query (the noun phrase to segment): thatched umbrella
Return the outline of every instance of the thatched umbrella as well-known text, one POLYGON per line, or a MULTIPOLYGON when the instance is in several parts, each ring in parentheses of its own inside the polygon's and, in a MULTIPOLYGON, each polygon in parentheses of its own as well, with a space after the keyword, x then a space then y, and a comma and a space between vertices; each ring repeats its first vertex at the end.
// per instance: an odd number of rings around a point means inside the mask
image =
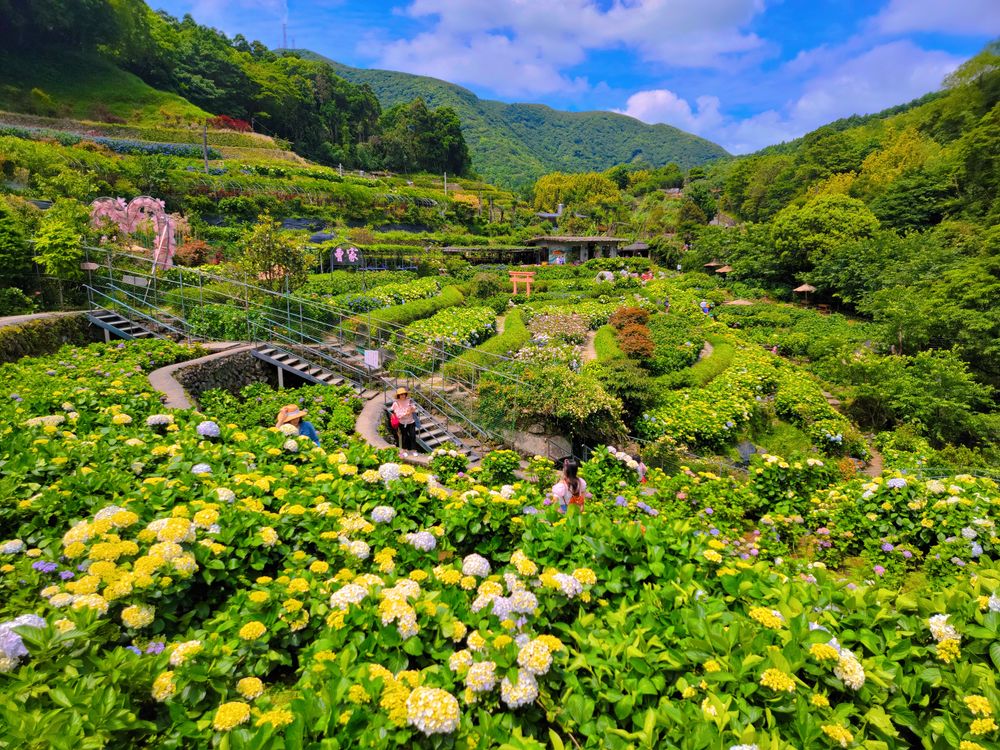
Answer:
POLYGON ((714 273, 726 275, 733 270, 729 265, 725 265, 716 269, 714 273))
POLYGON ((703 265, 706 268, 717 268, 723 264, 714 259, 703 265))
POLYGON ((807 305, 808 303, 808 294, 817 291, 815 287, 809 284, 805 283, 793 289, 793 293, 802 293, 804 296, 804 300, 807 305))
POLYGON ((737 300, 728 301, 724 303, 724 305, 731 306, 753 306, 755 303, 749 300, 743 299, 735 299, 737 300))

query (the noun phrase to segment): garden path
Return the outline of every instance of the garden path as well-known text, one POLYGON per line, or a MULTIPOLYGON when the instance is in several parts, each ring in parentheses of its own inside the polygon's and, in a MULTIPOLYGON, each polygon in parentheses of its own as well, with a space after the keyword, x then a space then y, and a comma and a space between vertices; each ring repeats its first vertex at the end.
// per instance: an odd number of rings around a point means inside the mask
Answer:
POLYGON ((506 315, 498 315, 496 318, 496 335, 500 335, 504 332, 505 324, 505 319, 506 315))
POLYGON ((710 342, 706 341, 698 357, 699 361, 706 359, 711 356, 714 352, 714 346, 710 342))
POLYGON ((597 360, 597 354, 595 345, 596 331, 589 331, 587 334, 582 351, 581 358, 584 363, 597 360))
POLYGON ((863 470, 864 474, 871 477, 877 477, 881 475, 883 468, 883 457, 873 444, 869 443, 868 447, 871 454, 871 458, 863 470))

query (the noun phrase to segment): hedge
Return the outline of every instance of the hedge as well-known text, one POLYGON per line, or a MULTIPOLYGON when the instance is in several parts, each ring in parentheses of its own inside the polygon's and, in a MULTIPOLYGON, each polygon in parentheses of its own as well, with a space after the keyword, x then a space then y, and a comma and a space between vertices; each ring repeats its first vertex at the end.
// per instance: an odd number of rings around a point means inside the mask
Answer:
POLYGON ((609 324, 603 326, 597 330, 594 341, 594 345, 597 356, 597 361, 602 362, 626 356, 618 345, 616 337, 616 331, 614 327, 609 324))
POLYGON ((531 337, 519 310, 513 310, 506 315, 503 332, 492 337, 476 348, 467 351, 444 366, 441 372, 447 377, 471 377, 475 368, 491 369, 496 363, 496 357, 509 355, 528 343, 531 337))
POLYGON ((53 353, 66 344, 87 345, 93 341, 86 317, 82 314, 77 314, 31 320, 22 324, 0 327, 0 362, 5 363, 14 362, 25 356, 41 356, 53 353))
POLYGON ((446 286, 437 296, 413 301, 375 311, 370 314, 354 316, 347 321, 346 326, 356 332, 363 332, 369 324, 373 333, 382 332, 390 334, 395 326, 404 326, 415 321, 429 316, 445 308, 463 304, 465 297, 455 286, 446 286))

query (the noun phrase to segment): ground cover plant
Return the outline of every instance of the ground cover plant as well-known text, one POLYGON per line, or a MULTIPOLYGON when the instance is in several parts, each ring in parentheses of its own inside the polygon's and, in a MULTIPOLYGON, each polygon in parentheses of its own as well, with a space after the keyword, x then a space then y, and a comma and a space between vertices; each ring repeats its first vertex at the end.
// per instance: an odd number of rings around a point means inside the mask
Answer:
POLYGON ((994 566, 996 482, 966 475, 928 481, 899 475, 845 480, 821 459, 757 458, 748 482, 682 469, 669 476, 608 445, 583 466, 591 492, 584 510, 562 514, 545 500, 546 485, 512 477, 506 455, 443 483, 358 442, 324 449, 278 430, 226 422, 227 412, 163 411, 144 377, 149 368, 195 354, 190 348, 150 341, 75 350, 0 368, 0 482, 0 714, 4 747, 70 747, 96 741, 106 746, 303 747, 672 747, 685 748, 990 747, 998 734, 994 644, 1000 624, 1000 571, 994 566), (915 576, 925 584, 900 591, 894 582, 915 576))

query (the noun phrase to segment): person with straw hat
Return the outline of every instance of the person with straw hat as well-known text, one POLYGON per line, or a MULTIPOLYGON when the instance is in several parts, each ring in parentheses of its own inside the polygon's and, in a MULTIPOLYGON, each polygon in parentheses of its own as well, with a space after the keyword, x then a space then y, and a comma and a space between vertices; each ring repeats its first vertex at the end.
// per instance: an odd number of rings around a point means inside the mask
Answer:
POLYGON ((320 440, 314 425, 310 422, 303 419, 308 413, 305 409, 300 409, 296 404, 289 404, 282 407, 278 413, 276 427, 280 428, 287 424, 296 427, 299 435, 308 437, 311 440, 318 446, 320 446, 320 440))
POLYGON ((416 406, 409 396, 408 391, 405 387, 399 387, 396 392, 396 397, 390 410, 397 420, 402 444, 401 446, 404 451, 416 451, 416 406))

